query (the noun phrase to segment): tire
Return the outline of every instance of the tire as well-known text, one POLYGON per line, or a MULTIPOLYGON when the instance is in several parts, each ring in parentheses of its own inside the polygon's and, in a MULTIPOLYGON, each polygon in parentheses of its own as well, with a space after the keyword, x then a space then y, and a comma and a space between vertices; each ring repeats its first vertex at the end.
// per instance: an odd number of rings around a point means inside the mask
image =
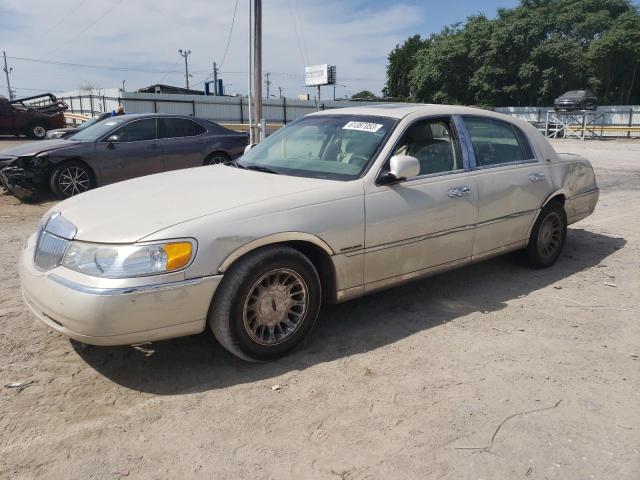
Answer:
POLYGON ((42 123, 33 123, 28 127, 26 132, 27 136, 33 139, 40 140, 45 139, 47 131, 48 128, 46 124, 42 123))
POLYGON ((51 191, 59 198, 64 199, 89 190, 95 187, 95 183, 92 172, 85 164, 75 161, 71 161, 59 165, 54 168, 50 176, 49 183, 51 191))
POLYGON ((285 246, 268 246, 253 251, 233 264, 224 277, 214 296, 208 315, 208 322, 215 337, 224 348, 236 356, 249 361, 269 361, 285 355, 300 343, 312 330, 317 319, 322 297, 320 278, 314 266, 307 257, 295 249, 285 246))
POLYGON ((527 260, 532 267, 537 268, 544 268, 549 267, 555 263, 559 257, 562 251, 565 242, 567 230, 567 220, 565 211, 563 205, 557 201, 551 201, 542 209, 532 229, 528 245, 525 251, 527 260))
POLYGON ((203 163, 204 166, 222 164, 228 164, 232 161, 229 155, 223 152, 213 152, 206 157, 203 163))

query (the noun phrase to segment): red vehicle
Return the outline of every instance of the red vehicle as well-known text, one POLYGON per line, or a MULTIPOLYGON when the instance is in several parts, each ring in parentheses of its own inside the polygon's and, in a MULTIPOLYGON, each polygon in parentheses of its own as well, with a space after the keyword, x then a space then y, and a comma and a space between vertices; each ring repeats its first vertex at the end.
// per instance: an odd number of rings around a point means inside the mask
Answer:
POLYGON ((65 127, 64 111, 68 108, 66 103, 57 99, 52 93, 39 95, 10 101, 5 97, 0 96, 0 134, 12 134, 17 135, 24 134, 34 139, 44 139, 48 130, 65 127))

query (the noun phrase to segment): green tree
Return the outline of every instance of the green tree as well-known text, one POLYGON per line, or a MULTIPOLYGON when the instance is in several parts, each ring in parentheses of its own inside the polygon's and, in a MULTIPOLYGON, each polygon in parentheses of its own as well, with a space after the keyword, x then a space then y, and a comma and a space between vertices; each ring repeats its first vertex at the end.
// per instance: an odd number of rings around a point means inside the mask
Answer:
POLYGON ((418 34, 410 37, 401 45, 396 45, 395 49, 388 55, 387 78, 386 84, 382 92, 384 97, 398 99, 409 99, 411 95, 409 80, 411 70, 415 64, 415 56, 424 43, 418 34))
POLYGON ((549 104, 564 91, 588 87, 596 90, 602 104, 640 103, 640 16, 637 8, 628 0, 521 0, 520 5, 510 9, 500 9, 496 18, 491 20, 482 15, 470 16, 465 23, 450 26, 424 40, 417 36, 410 37, 402 46, 398 46, 390 53, 385 94, 422 102, 472 104, 485 106, 549 104), (408 78, 408 87, 397 88, 408 78))
POLYGON ((375 100, 378 98, 375 94, 370 91, 366 90, 363 90, 351 96, 352 101, 353 100, 375 100))

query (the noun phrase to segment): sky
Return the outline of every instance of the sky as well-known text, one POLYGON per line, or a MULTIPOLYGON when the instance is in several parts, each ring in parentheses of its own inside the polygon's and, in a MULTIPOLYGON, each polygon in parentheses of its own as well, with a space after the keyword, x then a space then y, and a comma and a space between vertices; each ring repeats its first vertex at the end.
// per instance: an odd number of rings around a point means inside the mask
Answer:
MULTIPOLYGON (((57 94, 88 84, 101 88, 120 88, 124 79, 128 91, 158 83, 185 86, 184 59, 177 53, 180 48, 192 51, 188 58, 191 88, 203 89, 202 82, 211 75, 213 62, 217 61, 228 93, 246 94, 248 58, 248 0, 55 0, 1 0, 0 5, 0 49, 7 52, 11 83, 19 98, 48 90, 57 94), (50 64, 41 61, 70 63, 75 65, 50 64), (79 65, 96 65, 106 68, 90 68, 79 65)), ((344 97, 365 89, 380 94, 385 82, 385 68, 388 54, 395 46, 414 34, 425 36, 440 31, 444 26, 463 21, 470 15, 482 13, 494 18, 498 8, 517 6, 519 0, 455 0, 447 2, 440 0, 263 0, 263 72, 271 72, 271 95, 278 96, 280 86, 283 96, 290 97, 313 92, 304 85, 304 65, 335 64, 337 69, 336 97, 344 97)), ((0 71, 0 95, 7 95, 4 72, 0 71)), ((333 88, 323 87, 322 98, 332 98, 333 88)))

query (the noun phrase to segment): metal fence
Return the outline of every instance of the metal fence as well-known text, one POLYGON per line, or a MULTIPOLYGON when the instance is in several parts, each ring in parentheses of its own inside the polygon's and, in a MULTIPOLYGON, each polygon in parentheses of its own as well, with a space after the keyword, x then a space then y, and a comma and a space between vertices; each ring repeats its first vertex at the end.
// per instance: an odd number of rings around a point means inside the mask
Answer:
MULTIPOLYGON (((130 113, 156 112, 186 115, 191 115, 222 123, 248 123, 248 97, 206 96, 171 94, 134 93, 124 92, 122 99, 126 111, 130 113)), ((314 101, 281 98, 283 99, 263 99, 262 113, 265 120, 270 123, 281 123, 285 124, 319 109, 325 109, 342 108, 351 104, 345 101, 321 101, 319 107, 314 101)))
MULTIPOLYGON (((601 106, 593 113, 587 112, 582 120, 583 124, 592 123, 588 128, 591 138, 598 137, 640 137, 640 106, 625 105, 627 106, 601 106)), ((553 107, 495 107, 495 111, 538 124, 540 130, 555 131, 558 124, 565 122, 569 124, 573 122, 570 117, 575 115, 556 114, 553 107)), ((578 128, 576 125, 568 128, 578 128)))
MULTIPOLYGON (((233 124, 248 124, 248 102, 247 97, 207 96, 122 92, 118 97, 105 95, 74 95, 57 97, 69 104, 69 112, 90 116, 94 116, 100 113, 114 110, 120 105, 124 105, 126 113, 165 113, 201 117, 220 123, 233 124)), ((282 98, 283 99, 263 99, 263 117, 268 123, 285 124, 317 110, 340 108, 353 105, 345 101, 321 101, 319 106, 313 101, 282 98)), ((359 101, 357 105, 364 105, 359 101)))
MULTIPOLYGON (((62 96, 58 98, 68 103, 70 112, 91 116, 114 110, 120 105, 124 105, 126 113, 164 113, 195 116, 226 124, 248 124, 248 110, 247 97, 205 96, 124 92, 110 89, 119 93, 117 96, 95 94, 62 96)), ((640 137, 640 106, 602 106, 597 108, 598 125, 591 129, 593 137, 640 137)), ((263 116, 268 123, 277 124, 285 124, 319 109, 332 109, 353 106, 354 103, 346 101, 322 101, 319 106, 313 101, 283 99, 263 99, 263 116)), ((509 115, 538 124, 541 131, 549 131, 547 119, 553 116, 553 107, 495 107, 494 111, 509 115)), ((360 107, 371 103, 356 102, 360 107)))

